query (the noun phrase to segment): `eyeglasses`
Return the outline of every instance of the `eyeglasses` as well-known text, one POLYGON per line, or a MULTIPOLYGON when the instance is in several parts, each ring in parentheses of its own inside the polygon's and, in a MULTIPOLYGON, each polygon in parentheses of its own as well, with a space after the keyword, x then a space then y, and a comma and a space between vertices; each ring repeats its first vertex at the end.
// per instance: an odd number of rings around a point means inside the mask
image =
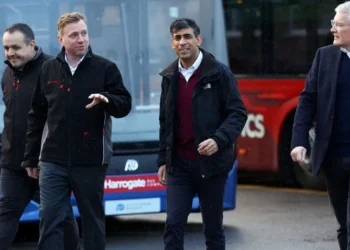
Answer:
POLYGON ((331 26, 334 28, 341 28, 347 26, 349 26, 349 24, 345 24, 336 22, 333 20, 331 20, 331 26))

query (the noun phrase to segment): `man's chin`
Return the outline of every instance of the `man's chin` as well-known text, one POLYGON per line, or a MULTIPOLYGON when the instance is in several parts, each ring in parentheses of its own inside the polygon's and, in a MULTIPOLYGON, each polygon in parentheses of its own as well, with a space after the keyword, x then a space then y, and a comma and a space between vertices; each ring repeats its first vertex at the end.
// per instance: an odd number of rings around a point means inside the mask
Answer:
POLYGON ((190 54, 186 54, 182 55, 180 53, 179 58, 185 60, 192 58, 191 57, 191 55, 190 54))
POLYGON ((11 64, 14 68, 19 69, 23 68, 25 66, 23 65, 25 64, 16 62, 12 63, 11 61, 11 64))
POLYGON ((81 57, 85 55, 86 51, 87 50, 79 50, 81 51, 76 51, 75 55, 78 57, 81 57))
POLYGON ((337 40, 333 40, 333 45, 338 46, 342 46, 341 42, 337 40))

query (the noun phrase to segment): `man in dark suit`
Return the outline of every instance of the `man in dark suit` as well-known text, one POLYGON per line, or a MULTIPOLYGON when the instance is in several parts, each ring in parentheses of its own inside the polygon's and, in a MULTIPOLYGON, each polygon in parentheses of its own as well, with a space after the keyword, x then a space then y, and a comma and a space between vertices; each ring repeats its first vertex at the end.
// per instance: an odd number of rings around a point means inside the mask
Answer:
POLYGON ((314 176, 318 174, 321 167, 324 170, 326 178, 326 183, 332 207, 337 220, 340 226, 338 230, 338 239, 341 250, 350 250, 350 201, 348 198, 350 194, 350 114, 349 116, 350 105, 350 0, 338 6, 335 10, 336 14, 334 18, 331 22, 332 26, 331 31, 334 35, 334 40, 333 45, 328 46, 318 49, 310 71, 306 81, 305 87, 300 95, 299 102, 294 120, 291 157, 295 161, 299 163, 305 161, 305 156, 309 146, 308 139, 308 132, 315 120, 316 123, 316 138, 314 143, 312 159, 313 164, 312 168, 314 176))

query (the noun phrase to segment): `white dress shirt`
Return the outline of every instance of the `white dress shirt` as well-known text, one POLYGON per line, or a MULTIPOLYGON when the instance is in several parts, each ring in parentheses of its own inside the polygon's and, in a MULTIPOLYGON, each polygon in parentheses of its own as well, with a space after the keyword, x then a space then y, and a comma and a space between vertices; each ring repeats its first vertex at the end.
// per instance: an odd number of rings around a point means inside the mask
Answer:
POLYGON ((201 51, 200 51, 198 56, 196 60, 192 66, 187 69, 183 68, 181 65, 180 58, 178 61, 178 65, 179 71, 185 78, 188 83, 189 78, 191 77, 195 70, 197 70, 201 63, 203 58, 203 55, 201 51))
POLYGON ((87 51, 84 55, 79 61, 76 67, 74 68, 73 68, 68 60, 66 53, 65 56, 65 60, 69 66, 70 70, 73 76, 75 72, 80 63, 82 62, 85 57, 87 53, 87 51))
POLYGON ((342 51, 347 54, 347 55, 350 59, 350 51, 346 50, 345 48, 341 47, 341 51, 342 51))

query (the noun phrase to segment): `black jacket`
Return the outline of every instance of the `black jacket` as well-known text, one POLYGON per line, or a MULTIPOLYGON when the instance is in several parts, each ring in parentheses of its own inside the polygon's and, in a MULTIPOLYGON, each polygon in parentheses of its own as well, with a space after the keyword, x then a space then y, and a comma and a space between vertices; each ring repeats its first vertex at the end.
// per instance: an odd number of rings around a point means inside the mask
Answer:
MULTIPOLYGON (((215 59, 211 54, 201 49, 203 55, 200 79, 196 85, 192 99, 193 126, 196 148, 203 141, 209 138, 214 139, 217 143, 219 148, 218 152, 210 156, 199 156, 200 162, 201 174, 203 178, 207 178, 221 172, 229 171, 233 167, 234 156, 233 145, 243 129, 247 118, 246 110, 240 95, 235 78, 229 68, 215 59), (203 88, 209 83, 211 88, 203 88)), ((160 149, 157 164, 160 166, 166 164, 168 172, 172 172, 173 168, 172 159, 173 159, 177 130, 177 119, 176 115, 177 101, 177 94, 179 79, 178 60, 175 60, 170 66, 161 73, 163 77, 161 86, 162 90, 160 104, 160 113, 159 117, 160 125, 160 149)))
POLYGON ((131 111, 131 96, 124 86, 120 72, 115 63, 92 53, 91 47, 72 76, 69 66, 65 60, 65 52, 64 47, 56 58, 49 60, 43 64, 36 88, 35 87, 32 103, 32 108, 28 116, 28 132, 26 138, 25 160, 21 166, 26 167, 36 167, 39 160, 58 164, 73 165, 92 165, 109 164, 112 154, 111 129, 111 116, 118 118, 126 116, 131 111), (109 103, 101 103, 90 109, 86 109, 86 105, 92 101, 87 97, 94 93, 100 93, 108 98, 109 103), (40 155, 41 137, 45 123, 47 123, 48 133, 44 139, 40 155))
POLYGON ((305 87, 300 95, 298 104, 294 120, 291 148, 302 146, 310 150, 309 139, 309 129, 313 126, 313 122, 316 122, 316 126, 315 131, 316 135, 313 147, 312 160, 312 171, 314 175, 318 174, 321 167, 328 152, 328 148, 332 133, 334 118, 334 114, 338 77, 339 70, 342 53, 343 53, 338 46, 330 45, 331 46, 320 47, 317 51, 311 68, 305 83, 305 87))
POLYGON ((3 93, 3 100, 5 105, 4 120, 4 128, 2 134, 2 152, 1 156, 2 168, 20 169, 21 163, 23 159, 25 146, 25 137, 27 130, 27 116, 30 109, 30 105, 34 87, 35 87, 40 69, 43 63, 51 57, 43 53, 40 48, 36 47, 37 51, 36 56, 25 65, 22 71, 20 71, 12 66, 9 61, 4 61, 8 65, 4 71, 2 76, 1 85, 3 93))

